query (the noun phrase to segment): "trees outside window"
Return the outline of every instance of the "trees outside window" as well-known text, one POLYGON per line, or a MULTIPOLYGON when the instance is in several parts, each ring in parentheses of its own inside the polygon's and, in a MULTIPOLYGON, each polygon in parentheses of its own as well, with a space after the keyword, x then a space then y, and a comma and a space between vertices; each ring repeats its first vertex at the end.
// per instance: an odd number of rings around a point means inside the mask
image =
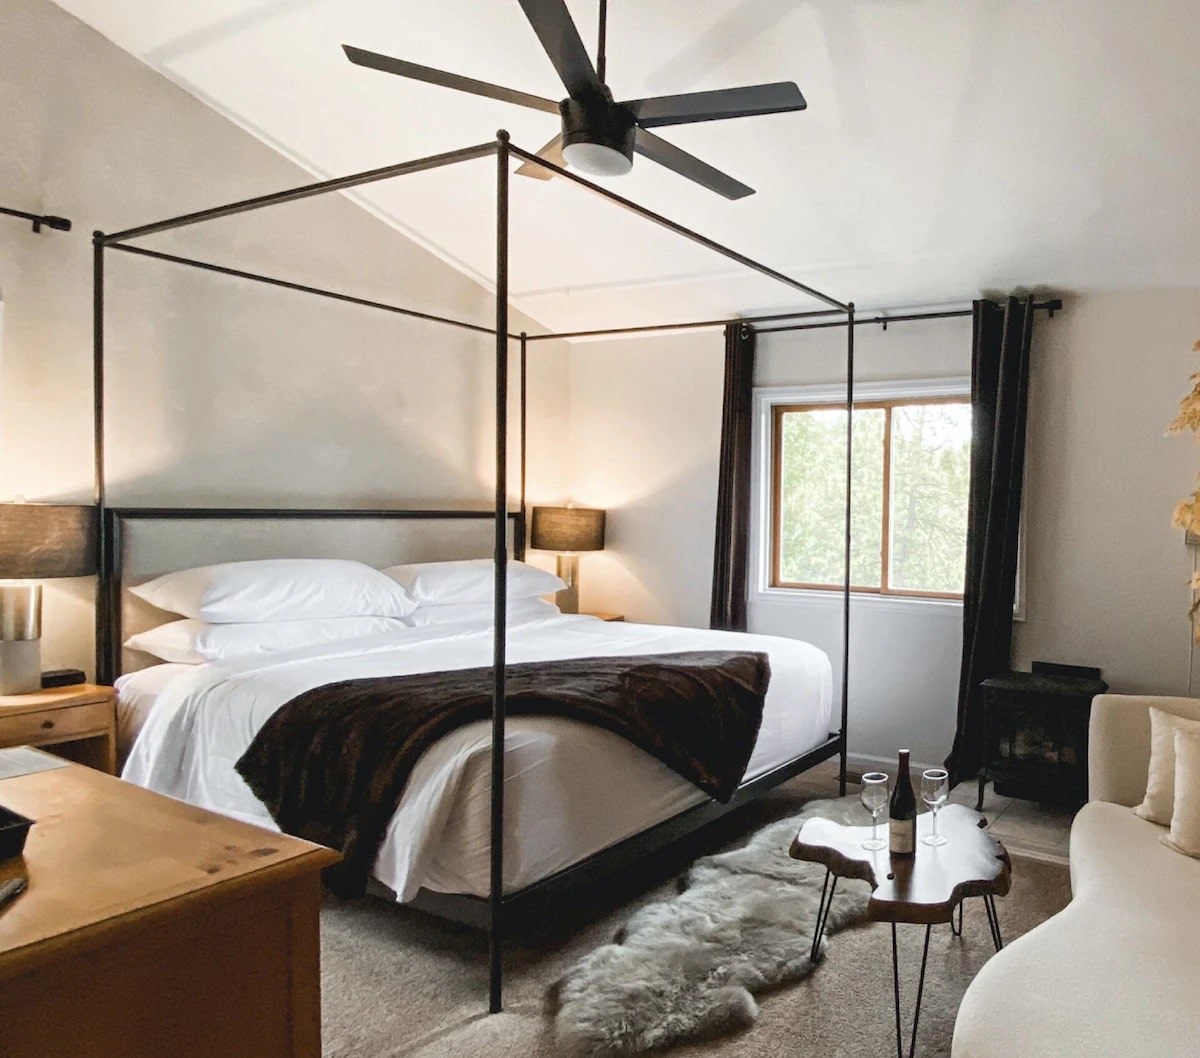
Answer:
MULTIPOLYGON (((961 598, 964 582, 972 407, 962 396, 869 401, 854 406, 851 581, 856 592, 961 598)), ((841 589, 843 581, 846 405, 775 405, 773 417, 772 587, 841 589)))

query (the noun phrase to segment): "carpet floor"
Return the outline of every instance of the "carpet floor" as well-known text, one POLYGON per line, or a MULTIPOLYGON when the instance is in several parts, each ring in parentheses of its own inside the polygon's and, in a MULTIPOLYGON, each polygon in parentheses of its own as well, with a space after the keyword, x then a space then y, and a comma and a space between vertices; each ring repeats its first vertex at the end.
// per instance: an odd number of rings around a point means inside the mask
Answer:
MULTIPOLYGON (((699 855, 739 844, 764 824, 799 811, 812 794, 788 783, 770 795, 639 868, 636 879, 629 876, 578 897, 549 917, 523 925, 506 958, 505 1013, 486 1015, 487 973, 486 940, 481 933, 371 899, 345 903, 329 900, 322 912, 323 1037, 325 1058, 551 1058, 560 1054, 544 1007, 546 991, 580 956, 611 939, 635 908, 670 896, 675 878, 699 855)), ((672 1048, 672 1058, 870 1058, 895 1052, 889 927, 878 923, 832 935, 826 960, 807 978, 761 998, 761 1012, 755 1026, 737 1035, 672 1048)), ((964 989, 992 951, 982 900, 967 903, 963 938, 954 938, 948 926, 934 927, 916 1052, 925 1058, 948 1056, 956 1012, 964 989)), ((1066 867, 1014 856, 1013 891, 997 903, 1006 944, 1066 906, 1070 896, 1066 867)), ((902 1010, 907 1033, 915 993, 924 930, 901 925, 902 1010)))

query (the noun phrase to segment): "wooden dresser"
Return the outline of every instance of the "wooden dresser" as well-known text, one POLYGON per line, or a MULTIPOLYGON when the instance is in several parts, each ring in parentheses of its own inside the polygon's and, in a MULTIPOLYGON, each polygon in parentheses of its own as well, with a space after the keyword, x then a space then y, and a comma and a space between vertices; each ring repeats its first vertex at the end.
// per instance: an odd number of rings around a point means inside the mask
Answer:
POLYGON ((30 880, 27 891, 0 911, 0 1054, 7 1058, 320 1058, 319 870, 338 859, 330 850, 203 811, 74 763, 59 768, 0 780, 0 804, 35 820, 22 857, 0 862, 0 881, 24 872, 30 880))

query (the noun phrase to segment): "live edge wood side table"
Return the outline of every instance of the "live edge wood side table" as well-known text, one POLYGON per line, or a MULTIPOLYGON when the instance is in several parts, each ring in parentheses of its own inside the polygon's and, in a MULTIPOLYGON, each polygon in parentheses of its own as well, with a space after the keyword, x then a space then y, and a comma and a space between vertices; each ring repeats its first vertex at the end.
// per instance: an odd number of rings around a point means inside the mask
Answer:
POLYGON ((81 684, 18 695, 0 696, 0 748, 27 745, 42 747, 56 754, 111 774, 116 771, 116 728, 115 691, 110 687, 81 684))
POLYGON ((993 942, 998 952, 1003 945, 994 898, 1009 893, 1012 864, 1004 847, 986 831, 983 817, 964 806, 951 804, 940 809, 938 829, 949 840, 942 846, 927 846, 919 839, 931 829, 931 814, 918 815, 916 855, 909 857, 892 857, 886 849, 874 853, 862 848, 862 842, 871 837, 871 826, 851 827, 814 817, 805 822, 789 850, 792 858, 824 864, 826 871, 813 939, 812 958, 816 961, 837 882, 841 877, 866 881, 873 889, 867 909, 871 920, 891 923, 891 932, 897 1056, 903 1058, 896 924, 901 922, 926 926, 909 1052, 910 1058, 914 1053, 932 925, 949 923, 955 935, 961 935, 962 902, 969 897, 983 897, 993 942), (957 928, 953 920, 956 908, 960 914, 957 928))
POLYGON ((0 911, 0 1056, 16 1058, 320 1058, 319 870, 339 858, 330 850, 186 805, 70 762, 55 769, 0 779, 0 804, 35 820, 21 857, 0 861, 0 881, 25 873, 29 888, 0 911))

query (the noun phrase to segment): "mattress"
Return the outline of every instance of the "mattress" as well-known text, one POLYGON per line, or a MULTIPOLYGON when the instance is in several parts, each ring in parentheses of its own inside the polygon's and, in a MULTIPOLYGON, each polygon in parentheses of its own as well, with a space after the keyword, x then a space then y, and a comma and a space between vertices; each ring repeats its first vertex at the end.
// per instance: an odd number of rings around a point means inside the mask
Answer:
MULTIPOLYGON (((275 830, 273 820, 233 767, 271 713, 293 697, 316 686, 345 679, 485 666, 491 663, 491 626, 473 623, 414 629, 240 662, 179 666, 169 676, 121 678, 120 695, 158 685, 122 772, 125 779, 202 807, 275 830)), ((505 746, 505 890, 524 887, 705 800, 706 795, 657 760, 612 733, 564 718, 516 717, 507 722, 505 746)), ((508 629, 507 652, 509 663, 605 655, 634 655, 708 649, 762 650, 770 655, 772 673, 761 729, 745 777, 752 779, 826 741, 831 729, 832 673, 827 655, 809 643, 770 636, 602 621, 581 615, 557 615, 517 623, 508 629)), ((412 899, 420 889, 484 896, 489 888, 490 721, 463 726, 435 743, 417 763, 376 860, 372 875, 403 902, 412 899)))

